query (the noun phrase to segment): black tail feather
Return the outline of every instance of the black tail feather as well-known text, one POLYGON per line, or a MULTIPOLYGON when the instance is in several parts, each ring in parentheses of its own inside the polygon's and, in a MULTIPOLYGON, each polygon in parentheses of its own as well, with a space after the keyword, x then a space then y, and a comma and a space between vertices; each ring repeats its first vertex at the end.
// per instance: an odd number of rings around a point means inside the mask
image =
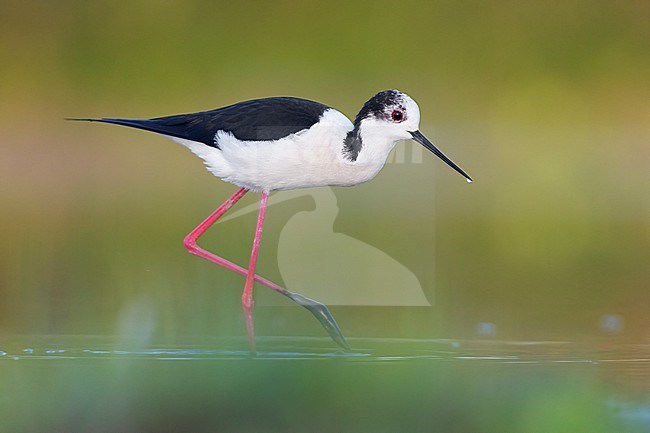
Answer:
POLYGON ((177 136, 179 135, 177 130, 173 130, 169 125, 162 124, 154 120, 142 119, 105 118, 68 118, 65 120, 96 122, 125 126, 157 133, 166 135, 177 136))

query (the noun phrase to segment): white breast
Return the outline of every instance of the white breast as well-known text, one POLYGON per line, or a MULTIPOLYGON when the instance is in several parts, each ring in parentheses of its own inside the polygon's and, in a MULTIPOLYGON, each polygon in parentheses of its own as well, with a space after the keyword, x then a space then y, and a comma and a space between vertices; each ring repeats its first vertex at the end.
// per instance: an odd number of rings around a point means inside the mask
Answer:
POLYGON ((344 138, 353 127, 349 119, 335 109, 328 109, 318 122, 310 128, 274 141, 242 141, 225 131, 219 131, 214 138, 219 148, 208 146, 202 143, 173 137, 169 138, 185 146, 204 160, 208 170, 225 181, 256 191, 283 190, 318 186, 349 186, 364 182, 374 177, 384 164, 390 148, 378 155, 369 148, 363 149, 356 161, 352 162, 345 158, 342 151, 344 138))

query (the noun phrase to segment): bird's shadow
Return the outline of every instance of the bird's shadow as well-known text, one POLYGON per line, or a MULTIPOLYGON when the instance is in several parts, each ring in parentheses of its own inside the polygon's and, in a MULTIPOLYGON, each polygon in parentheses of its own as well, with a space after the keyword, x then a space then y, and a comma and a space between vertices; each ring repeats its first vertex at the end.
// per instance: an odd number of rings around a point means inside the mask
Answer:
MULTIPOLYGON (((331 187, 316 188, 276 192, 269 198, 268 205, 272 206, 298 199, 310 198, 314 206, 297 212, 286 221, 279 234, 277 246, 277 260, 278 268, 287 289, 329 305, 360 306, 430 306, 418 278, 404 265, 385 252, 352 236, 334 231, 334 224, 339 212, 338 201, 331 187)), ((228 221, 258 211, 258 204, 252 204, 224 216, 220 222, 228 221)), ((265 297, 262 304, 273 305, 283 305, 270 297, 265 297)))

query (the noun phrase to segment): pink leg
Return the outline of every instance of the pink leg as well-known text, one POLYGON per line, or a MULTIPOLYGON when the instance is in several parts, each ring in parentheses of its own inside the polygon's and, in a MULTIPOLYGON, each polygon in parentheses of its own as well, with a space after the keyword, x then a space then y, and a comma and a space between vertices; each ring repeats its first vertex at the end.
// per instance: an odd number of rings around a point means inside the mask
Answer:
MULTIPOLYGON (((248 192, 247 188, 240 188, 227 200, 184 238, 184 247, 192 254, 196 255, 242 275, 248 276, 248 270, 228 260, 207 251, 198 246, 196 242, 200 236, 222 216, 248 192)), ((288 292, 280 286, 258 275, 254 275, 254 280, 286 296, 288 292)))
POLYGON ((255 277, 255 271, 258 255, 266 209, 268 196, 268 192, 262 192, 259 213, 248 270, 246 278, 244 291, 242 297, 242 305, 246 321, 248 340, 252 351, 255 352, 254 331, 253 311, 254 303, 252 297, 253 289, 253 285, 255 277))
POLYGON ((272 282, 254 273, 267 201, 268 193, 263 193, 253 247, 249 269, 244 268, 234 263, 205 250, 200 247, 196 243, 199 237, 248 192, 247 188, 240 188, 227 200, 185 237, 184 244, 189 252, 242 275, 246 275, 246 282, 242 302, 246 319, 248 337, 254 352, 252 311, 253 307, 252 294, 253 281, 256 281, 289 298, 310 311, 326 330, 335 342, 347 349, 347 343, 336 322, 325 305, 296 293, 291 292, 272 282))

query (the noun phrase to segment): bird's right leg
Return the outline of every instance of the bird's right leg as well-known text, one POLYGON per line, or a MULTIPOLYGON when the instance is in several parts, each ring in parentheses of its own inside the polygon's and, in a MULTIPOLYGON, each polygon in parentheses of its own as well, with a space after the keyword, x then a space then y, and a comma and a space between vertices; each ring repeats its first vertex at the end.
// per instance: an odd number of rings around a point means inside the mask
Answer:
POLYGON ((196 242, 199 237, 222 216, 249 191, 245 188, 240 188, 211 214, 184 238, 184 245, 188 252, 213 262, 228 269, 239 272, 239 266, 225 259, 215 255, 199 247, 196 242))
MULTIPOLYGON (((247 193, 249 190, 245 188, 239 188, 235 193, 194 229, 184 238, 184 245, 188 252, 210 261, 234 272, 247 276, 248 270, 228 260, 207 251, 197 245, 198 238, 210 227, 247 193)), ((254 275, 254 280, 286 296, 287 291, 280 286, 258 275, 254 275)))
MULTIPOLYGON (((248 274, 248 270, 222 257, 216 255, 205 250, 197 245, 198 238, 244 196, 249 190, 243 187, 238 190, 184 238, 184 245, 188 252, 217 264, 225 268, 245 276, 248 274)), ((254 274, 254 280, 289 298, 295 302, 309 310, 319 321, 334 341, 341 346, 347 349, 349 347, 333 316, 325 305, 299 294, 291 292, 272 282, 256 274, 254 274)))

